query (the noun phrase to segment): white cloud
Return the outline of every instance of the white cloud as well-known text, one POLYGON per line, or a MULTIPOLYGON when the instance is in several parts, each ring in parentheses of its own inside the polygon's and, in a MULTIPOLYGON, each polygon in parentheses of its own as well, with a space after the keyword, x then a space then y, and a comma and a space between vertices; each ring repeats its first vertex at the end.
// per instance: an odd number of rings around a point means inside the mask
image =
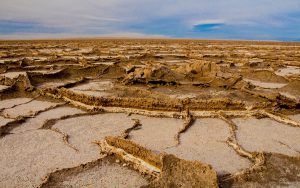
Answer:
POLYGON ((224 24, 225 22, 225 20, 223 19, 208 19, 204 20, 199 20, 191 21, 191 24, 195 25, 202 24, 224 24))
POLYGON ((160 35, 155 35, 139 33, 121 32, 121 33, 101 34, 86 34, 88 35, 80 34, 60 33, 56 34, 42 33, 18 33, 10 34, 0 35, 0 40, 11 40, 30 39, 47 39, 74 38, 168 38, 168 36, 160 35))
POLYGON ((231 25, 247 25, 264 24, 272 26, 277 26, 284 23, 274 18, 274 16, 291 12, 300 12, 300 0, 254 0, 250 1, 232 0, 212 0, 208 1, 204 0, 50 0, 2 0, 0 3, 0 20, 26 21, 39 24, 47 27, 64 28, 71 33, 92 33, 97 31, 100 34, 120 33, 121 32, 128 33, 137 32, 129 26, 135 24, 154 23, 150 20, 172 19, 180 21, 182 27, 189 29, 192 25, 210 23, 225 23, 231 25))

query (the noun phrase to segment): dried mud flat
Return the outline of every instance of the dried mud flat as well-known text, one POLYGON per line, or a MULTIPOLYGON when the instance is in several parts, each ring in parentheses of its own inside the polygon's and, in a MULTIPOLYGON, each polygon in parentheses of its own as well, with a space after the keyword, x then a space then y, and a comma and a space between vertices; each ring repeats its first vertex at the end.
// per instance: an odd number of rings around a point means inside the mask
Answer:
POLYGON ((232 41, 176 40, 148 40, 94 39, 96 40, 18 41, 0 41, 0 187, 300 187, 300 43, 232 41))

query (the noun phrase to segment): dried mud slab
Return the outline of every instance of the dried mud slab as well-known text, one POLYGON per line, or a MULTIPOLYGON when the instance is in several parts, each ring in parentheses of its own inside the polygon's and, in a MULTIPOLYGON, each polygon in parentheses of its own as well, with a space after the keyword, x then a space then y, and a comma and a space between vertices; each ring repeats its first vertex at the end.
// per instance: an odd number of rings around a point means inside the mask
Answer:
POLYGON ((61 118, 65 116, 69 116, 77 114, 79 115, 80 114, 86 113, 86 112, 76 108, 65 106, 61 106, 63 107, 59 107, 52 109, 48 110, 44 112, 40 113, 34 117, 26 120, 27 121, 23 123, 19 126, 10 131, 12 133, 21 133, 26 131, 35 130, 41 128, 42 128, 43 124, 48 120, 61 118))
POLYGON ((181 144, 175 147, 170 148, 165 150, 167 151, 165 152, 173 154, 180 158, 188 160, 198 160, 212 165, 215 170, 220 174, 226 174, 233 173, 246 168, 250 167, 250 162, 245 158, 239 156, 232 148, 227 145, 226 141, 230 135, 229 125, 225 122, 219 119, 209 118, 202 119, 197 119, 191 127, 183 134, 181 134, 181 144))
POLYGON ((163 152, 165 148, 176 145, 176 142, 175 137, 177 133, 183 125, 183 120, 179 119, 169 118, 158 118, 142 116, 132 115, 134 116, 130 116, 134 119, 138 119, 140 121, 141 125, 139 129, 137 130, 132 131, 129 136, 129 139, 151 150, 162 152, 163 152))
POLYGON ((134 122, 126 114, 118 113, 108 113, 106 114, 100 114, 88 116, 76 117, 59 121, 52 126, 53 129, 56 129, 68 135, 69 135, 69 143, 79 150, 78 151, 84 155, 91 156, 98 156, 98 146, 92 142, 96 140, 101 140, 108 136, 113 136, 113 135, 117 136, 122 134, 125 130, 130 128, 134 122))
POLYGON ((10 99, 2 100, 0 102, 0 110, 2 110, 7 108, 11 108, 15 106, 19 106, 18 105, 27 103, 31 101, 32 100, 34 99, 28 98, 12 98, 14 99, 10 99))
POLYGON ((70 88, 70 90, 74 92, 79 94, 83 94, 88 96, 92 96, 99 97, 107 96, 111 95, 106 91, 112 89, 113 85, 114 84, 110 81, 91 81, 91 82, 79 85, 75 87, 70 88))
POLYGON ((0 164, 1 168, 0 173, 0 187, 36 187, 42 183, 47 174, 57 169, 68 168, 80 165, 81 163, 85 163, 97 159, 98 156, 90 157, 86 155, 82 155, 65 145, 61 138, 61 135, 51 131, 45 130, 34 130, 36 131, 31 131, 20 134, 14 134, 8 135, 0 139, 0 147, 1 153, 0 164))
POLYGON ((255 80, 247 79, 243 79, 246 81, 254 85, 255 86, 257 86, 262 88, 271 89, 276 89, 281 88, 287 85, 287 83, 283 83, 269 82, 264 82, 255 80))
POLYGON ((105 158, 100 160, 76 167, 68 169, 64 169, 60 171, 55 172, 50 175, 48 182, 42 185, 41 188, 60 187, 116 187, 120 188, 135 187, 140 187, 148 184, 148 181, 135 171, 126 167, 125 167, 120 164, 113 163, 110 159, 105 158))
POLYGON ((300 131, 299 127, 292 127, 286 124, 280 123, 270 119, 266 118, 261 119, 251 118, 239 118, 237 119, 233 119, 234 123, 236 124, 238 128, 237 133, 237 137, 238 141, 241 145, 243 147, 247 150, 252 152, 256 151, 257 152, 269 152, 283 154, 291 156, 300 156, 300 131))
POLYGON ((20 116, 31 116, 40 111, 45 110, 52 107, 56 106, 58 103, 43 101, 34 100, 25 104, 22 104, 18 106, 8 109, 3 110, 3 112, 2 112, 5 117, 14 118, 16 118, 20 116))

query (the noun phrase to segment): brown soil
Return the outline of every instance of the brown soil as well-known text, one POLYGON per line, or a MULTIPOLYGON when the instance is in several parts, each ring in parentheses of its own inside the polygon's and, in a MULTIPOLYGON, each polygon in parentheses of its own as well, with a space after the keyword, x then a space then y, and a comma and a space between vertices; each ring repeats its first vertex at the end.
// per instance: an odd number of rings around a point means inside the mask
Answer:
POLYGON ((236 177, 235 179, 231 179, 230 181, 226 180, 221 183, 222 187, 298 187, 300 184, 300 176, 299 178, 300 170, 300 161, 299 157, 295 158, 296 157, 288 157, 284 155, 276 154, 266 154, 265 164, 260 170, 254 171, 245 175, 236 177))
POLYGON ((165 155, 162 159, 163 166, 161 176, 158 181, 155 181, 146 186, 142 186, 146 188, 167 187, 205 187, 218 187, 217 182, 217 176, 215 171, 213 171, 211 166, 203 164, 198 161, 187 161, 179 159, 173 155, 165 155))
POLYGON ((0 149, 2 153, 0 176, 0 187, 72 187, 76 185, 84 186, 121 187, 277 187, 283 186, 299 187, 299 180, 300 90, 300 44, 279 42, 182 40, 148 39, 131 40, 119 39, 84 39, 78 40, 0 41, 0 149))

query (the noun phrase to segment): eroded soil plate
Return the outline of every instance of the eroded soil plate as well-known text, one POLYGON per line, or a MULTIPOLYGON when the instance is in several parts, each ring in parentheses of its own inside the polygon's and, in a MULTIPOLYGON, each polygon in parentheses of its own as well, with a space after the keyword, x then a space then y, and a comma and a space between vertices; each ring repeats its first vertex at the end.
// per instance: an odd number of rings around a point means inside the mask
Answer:
POLYGON ((99 40, 31 41, 0 41, 0 187, 219 187, 300 187, 300 43, 229 41, 155 40, 99 40))

